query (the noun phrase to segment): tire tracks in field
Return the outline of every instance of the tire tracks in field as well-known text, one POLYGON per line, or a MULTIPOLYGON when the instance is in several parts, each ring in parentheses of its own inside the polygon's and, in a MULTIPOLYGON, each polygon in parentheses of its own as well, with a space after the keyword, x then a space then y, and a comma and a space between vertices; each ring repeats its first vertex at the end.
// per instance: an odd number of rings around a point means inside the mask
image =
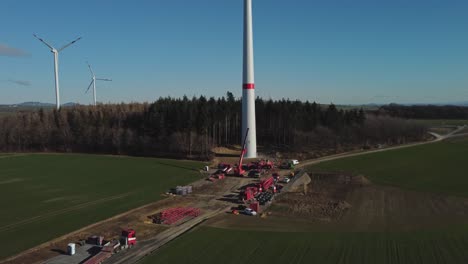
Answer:
POLYGON ((3 232, 18 228, 19 227, 39 221, 47 218, 56 216, 70 212, 78 210, 91 206, 123 198, 129 196, 134 192, 130 192, 128 193, 122 194, 114 196, 104 198, 83 203, 73 206, 43 214, 17 222, 0 227, 0 233, 3 232))

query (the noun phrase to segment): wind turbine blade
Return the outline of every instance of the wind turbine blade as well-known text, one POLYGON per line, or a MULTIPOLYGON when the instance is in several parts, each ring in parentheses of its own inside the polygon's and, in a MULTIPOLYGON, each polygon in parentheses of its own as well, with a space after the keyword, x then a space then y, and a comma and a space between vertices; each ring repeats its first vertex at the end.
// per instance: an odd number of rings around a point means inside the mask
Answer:
POLYGON ((58 52, 59 52, 70 46, 81 39, 81 37, 78 37, 77 39, 69 43, 58 50, 58 52))
POLYGON ((93 84, 94 80, 95 79, 93 79, 87 89, 85 93, 85 94, 89 91, 93 84))
POLYGON ((52 50, 54 49, 53 47, 44 40, 36 35, 37 34, 33 34, 34 37, 36 38, 52 50))
POLYGON ((94 78, 95 75, 89 63, 87 61, 87 64, 92 75, 94 78))
POLYGON ((105 81, 112 81, 112 79, 106 79, 100 78, 96 78, 96 80, 105 81))

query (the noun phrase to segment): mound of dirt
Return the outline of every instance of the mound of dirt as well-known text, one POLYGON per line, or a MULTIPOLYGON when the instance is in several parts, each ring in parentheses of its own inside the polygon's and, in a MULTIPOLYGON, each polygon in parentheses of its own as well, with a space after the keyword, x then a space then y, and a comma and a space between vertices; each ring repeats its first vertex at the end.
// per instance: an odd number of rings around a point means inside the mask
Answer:
POLYGON ((215 147, 214 149, 213 147, 211 151, 216 154, 226 154, 239 155, 239 151, 241 151, 237 149, 233 149, 224 147, 215 147))
MULTIPOLYGON (((310 177, 307 173, 305 173, 299 176, 301 178, 297 178, 291 185, 289 190, 293 192, 299 190, 299 188, 303 188, 304 184, 307 185, 309 185, 312 181, 310 177)), ((297 175, 296 177, 298 177, 297 175)))
POLYGON ((293 184, 297 185, 289 192, 280 197, 276 202, 277 206, 272 208, 272 213, 281 216, 296 216, 302 218, 312 219, 329 222, 340 219, 352 206, 347 199, 349 193, 356 189, 372 183, 368 179, 361 175, 357 176, 353 176, 348 174, 332 173, 325 174, 312 174, 312 178, 307 174, 305 174, 293 184), (306 183, 308 192, 304 192, 303 187, 306 183), (282 210, 275 210, 275 208, 282 208, 282 210))
POLYGON ((366 186, 371 185, 371 181, 366 178, 366 177, 362 175, 357 175, 359 176, 353 176, 351 180, 351 182, 353 185, 366 186))

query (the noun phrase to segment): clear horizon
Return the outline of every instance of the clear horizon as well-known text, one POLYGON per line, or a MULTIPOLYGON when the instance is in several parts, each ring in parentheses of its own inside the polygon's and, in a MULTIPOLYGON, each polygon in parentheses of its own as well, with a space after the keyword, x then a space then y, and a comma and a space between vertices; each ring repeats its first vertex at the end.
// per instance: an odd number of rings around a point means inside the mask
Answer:
MULTIPOLYGON (((132 4, 109 1, 86 1, 74 2, 54 1, 17 1, 7 0, 2 3, 0 22, 5 26, 0 37, 0 104, 11 104, 29 101, 51 103, 55 102, 52 53, 31 35, 35 33, 58 48, 80 35, 84 38, 59 54, 60 70, 61 102, 92 103, 92 94, 83 94, 92 79, 85 63, 90 62, 98 77, 112 78, 113 82, 97 82, 98 102, 151 102, 160 97, 200 96, 219 97, 230 91, 237 97, 241 96, 242 72, 242 0, 232 1, 201 0, 196 2, 185 0, 163 1, 142 1, 132 4)), ((430 103, 468 102, 468 15, 468 3, 461 1, 381 1, 316 1, 294 0, 286 2, 275 0, 253 0, 256 92, 259 97, 276 99, 287 98, 339 104, 430 103)))

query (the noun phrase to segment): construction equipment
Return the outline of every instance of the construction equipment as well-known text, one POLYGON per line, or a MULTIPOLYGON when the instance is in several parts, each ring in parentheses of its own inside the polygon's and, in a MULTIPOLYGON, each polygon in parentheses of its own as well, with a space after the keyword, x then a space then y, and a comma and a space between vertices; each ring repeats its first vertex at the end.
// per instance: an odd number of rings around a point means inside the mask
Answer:
POLYGON ((214 182, 218 180, 221 180, 225 178, 225 174, 223 173, 219 173, 221 174, 214 173, 216 174, 211 175, 208 178, 209 181, 214 182))
POLYGON ((270 192, 265 192, 258 194, 256 197, 256 199, 260 205, 265 205, 267 203, 272 201, 273 197, 274 194, 270 192))
POLYGON ((246 201, 248 201, 254 199, 255 197, 259 192, 259 188, 258 187, 254 187, 250 186, 252 187, 248 187, 242 192, 241 193, 241 200, 246 201))
POLYGON ((261 181, 258 185, 259 190, 260 192, 264 192, 268 190, 273 184, 274 186, 274 178, 272 177, 268 177, 270 178, 261 181))
POLYGON ((120 242, 118 241, 113 241, 112 243, 110 242, 105 246, 102 248, 100 252, 83 262, 83 264, 98 264, 102 263, 111 257, 119 246, 120 246, 120 242))
POLYGON ((133 247, 132 246, 136 245, 136 234, 135 230, 131 229, 126 229, 128 230, 122 230, 120 242, 123 246, 133 247))
POLYGON ((256 203, 251 203, 249 207, 249 208, 258 213, 259 211, 260 213, 260 206, 259 202, 254 202, 256 203))
POLYGON ((274 164, 272 161, 268 160, 260 160, 258 161, 250 162, 247 166, 248 169, 251 170, 269 170, 274 168, 274 164))
POLYGON ((274 163, 272 161, 268 160, 262 160, 259 163, 259 167, 260 165, 261 169, 269 170, 274 168, 274 163))
POLYGON ((243 166, 243 162, 244 156, 245 155, 247 151, 246 146, 247 137, 249 132, 249 128, 247 128, 245 137, 243 143, 242 149, 238 164, 234 167, 234 174, 235 176, 244 177, 245 171, 242 167, 243 166))
POLYGON ((96 245, 101 246, 103 242, 104 238, 103 236, 98 236, 94 235, 89 237, 88 237, 86 241, 86 243, 93 245, 96 245))
POLYGON ((294 163, 290 162, 286 162, 284 163, 279 167, 282 169, 294 169, 295 167, 294 163))

